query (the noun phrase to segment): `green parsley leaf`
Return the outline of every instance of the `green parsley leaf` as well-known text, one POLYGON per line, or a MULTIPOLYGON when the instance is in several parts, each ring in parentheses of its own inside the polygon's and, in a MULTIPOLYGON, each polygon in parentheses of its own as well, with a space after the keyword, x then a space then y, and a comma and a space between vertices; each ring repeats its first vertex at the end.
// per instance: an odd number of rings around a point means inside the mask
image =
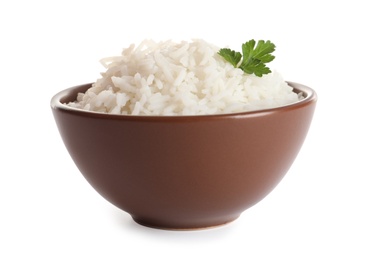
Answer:
POLYGON ((265 74, 268 74, 272 71, 264 64, 270 62, 276 57, 271 54, 275 49, 275 45, 269 41, 259 40, 257 44, 255 40, 250 40, 242 45, 242 54, 229 49, 221 49, 218 53, 227 61, 231 63, 234 67, 238 67, 248 74, 254 74, 259 77, 265 74), (242 55, 242 62, 240 63, 241 57, 242 55), (239 63, 241 64, 238 66, 239 63))
POLYGON ((231 63, 234 67, 238 67, 237 66, 240 61, 242 57, 241 53, 237 52, 234 51, 227 48, 222 48, 224 49, 220 49, 218 53, 226 60, 231 63))

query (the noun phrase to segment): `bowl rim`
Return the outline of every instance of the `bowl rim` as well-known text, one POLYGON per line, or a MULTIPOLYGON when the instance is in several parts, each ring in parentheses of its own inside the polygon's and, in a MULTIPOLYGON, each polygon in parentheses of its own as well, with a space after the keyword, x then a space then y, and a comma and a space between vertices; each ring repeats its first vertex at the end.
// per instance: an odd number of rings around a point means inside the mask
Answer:
POLYGON ((60 110, 65 112, 82 116, 109 119, 135 120, 133 121, 142 120, 158 121, 165 120, 165 121, 172 120, 189 120, 210 118, 211 119, 221 119, 243 117, 253 117, 299 109, 300 108, 311 104, 317 102, 317 93, 311 88, 296 82, 286 81, 288 85, 292 87, 296 93, 303 93, 304 98, 296 102, 277 107, 249 111, 245 111, 230 113, 206 114, 194 115, 131 115, 111 114, 99 112, 84 110, 72 107, 66 105, 65 102, 71 102, 66 98, 72 95, 77 96, 77 93, 84 92, 89 88, 90 88, 93 83, 88 83, 75 86, 62 90, 53 96, 50 102, 51 110, 60 110))

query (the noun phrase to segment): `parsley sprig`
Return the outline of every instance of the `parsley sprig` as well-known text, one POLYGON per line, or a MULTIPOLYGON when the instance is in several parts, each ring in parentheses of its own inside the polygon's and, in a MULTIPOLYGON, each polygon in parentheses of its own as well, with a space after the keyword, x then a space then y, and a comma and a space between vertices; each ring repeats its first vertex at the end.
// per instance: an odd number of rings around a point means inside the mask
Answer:
POLYGON ((234 67, 242 69, 245 73, 250 74, 254 74, 259 77, 262 77, 263 74, 268 74, 272 71, 264 64, 270 62, 276 57, 271 54, 275 49, 275 45, 269 41, 259 40, 257 44, 253 39, 243 44, 242 45, 242 53, 234 51, 228 48, 223 48, 219 50, 218 54, 222 56, 225 60, 232 64, 234 67))

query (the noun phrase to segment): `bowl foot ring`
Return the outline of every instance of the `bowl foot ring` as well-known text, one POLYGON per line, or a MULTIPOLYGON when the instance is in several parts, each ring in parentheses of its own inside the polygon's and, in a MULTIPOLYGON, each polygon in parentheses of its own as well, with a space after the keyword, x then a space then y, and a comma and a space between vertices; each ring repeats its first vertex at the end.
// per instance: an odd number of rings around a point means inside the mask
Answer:
POLYGON ((154 223, 150 223, 147 221, 140 218, 134 217, 131 218, 138 224, 147 227, 151 228, 158 229, 173 231, 193 231, 211 229, 222 227, 227 225, 236 220, 239 216, 238 214, 238 216, 219 223, 217 224, 204 225, 196 226, 191 226, 186 225, 182 226, 181 225, 177 226, 169 226, 162 224, 163 225, 158 225, 154 223))

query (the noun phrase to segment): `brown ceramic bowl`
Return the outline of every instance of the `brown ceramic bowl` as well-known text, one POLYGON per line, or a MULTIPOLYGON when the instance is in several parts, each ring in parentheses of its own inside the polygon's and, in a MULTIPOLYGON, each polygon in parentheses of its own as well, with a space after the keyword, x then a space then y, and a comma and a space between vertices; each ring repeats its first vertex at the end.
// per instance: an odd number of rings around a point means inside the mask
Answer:
POLYGON ((55 95, 50 102, 57 125, 66 147, 75 163, 88 182, 108 201, 130 214, 136 222, 147 226, 170 229, 186 229, 201 228, 220 225, 234 220, 245 210, 261 200, 276 186, 289 169, 301 147, 310 125, 317 98, 313 90, 300 84, 289 82, 296 92, 302 92, 305 98, 299 102, 278 108, 249 112, 219 115, 191 116, 135 116, 113 115, 84 111, 72 108, 62 104, 75 100, 78 92, 85 92, 92 84, 87 84, 67 89, 55 95))

